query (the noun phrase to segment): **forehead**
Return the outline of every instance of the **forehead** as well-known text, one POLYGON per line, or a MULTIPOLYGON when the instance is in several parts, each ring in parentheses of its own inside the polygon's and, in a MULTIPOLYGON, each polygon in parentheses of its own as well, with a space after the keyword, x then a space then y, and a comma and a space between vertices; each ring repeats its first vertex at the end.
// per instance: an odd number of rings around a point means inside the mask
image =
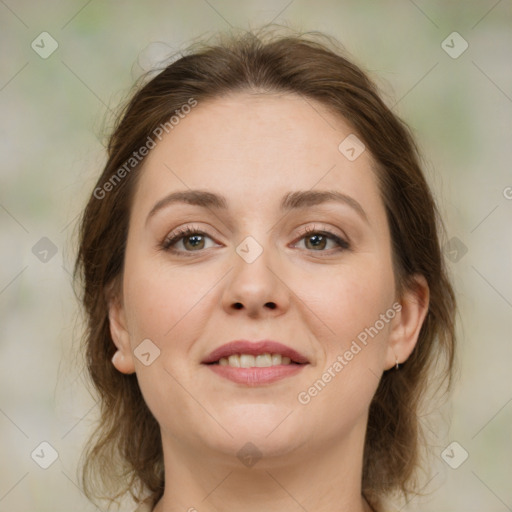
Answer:
POLYGON ((286 192, 313 188, 332 189, 358 196, 378 196, 371 155, 366 150, 352 162, 338 147, 348 137, 354 137, 354 131, 346 121, 319 102, 293 94, 254 94, 241 92, 199 103, 155 146, 146 159, 136 194, 141 200, 155 199, 169 191, 202 188, 237 197, 240 202, 267 203, 274 197, 279 201, 286 192))
POLYGON ((321 152, 325 158, 338 152, 339 137, 353 131, 345 120, 336 115, 325 106, 311 99, 289 93, 244 93, 240 92, 198 103, 192 112, 181 120, 179 125, 167 137, 170 143, 180 147, 180 153, 185 157, 191 156, 198 157, 197 151, 211 159, 241 158, 260 162, 268 158, 276 163, 279 155, 295 155, 295 160, 306 157, 308 161, 312 160, 311 150, 315 150, 318 159, 321 152))

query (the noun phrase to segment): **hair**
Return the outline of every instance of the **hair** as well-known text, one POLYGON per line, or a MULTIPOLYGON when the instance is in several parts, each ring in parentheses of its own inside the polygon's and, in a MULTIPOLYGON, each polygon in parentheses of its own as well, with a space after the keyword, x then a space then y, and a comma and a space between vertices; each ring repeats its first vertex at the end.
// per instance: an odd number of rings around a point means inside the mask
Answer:
POLYGON ((83 212, 79 229, 79 247, 74 272, 75 282, 80 284, 80 299, 86 315, 84 346, 87 368, 99 398, 100 420, 84 454, 82 485, 88 498, 106 498, 112 502, 129 492, 136 501, 149 494, 155 503, 162 496, 164 487, 164 467, 159 425, 147 407, 134 374, 125 375, 115 369, 110 361, 116 349, 110 334, 108 314, 108 291, 120 287, 133 194, 144 163, 144 157, 125 173, 119 173, 138 149, 145 145, 154 132, 193 98, 199 103, 235 92, 262 93, 292 93, 320 103, 349 123, 371 154, 390 229, 394 272, 399 291, 413 285, 413 275, 422 274, 430 287, 429 307, 414 350, 398 371, 385 371, 370 406, 363 461, 362 492, 374 507, 379 507, 382 498, 398 492, 405 496, 418 490, 417 471, 421 461, 422 431, 418 416, 420 403, 436 370, 436 381, 451 384, 455 349, 455 298, 440 248, 441 221, 432 194, 421 169, 419 152, 407 125, 385 105, 376 86, 364 71, 346 57, 346 53, 335 39, 317 32, 277 34, 267 26, 257 31, 220 34, 217 40, 193 45, 151 78, 143 77, 120 113, 108 143, 108 160, 83 212))

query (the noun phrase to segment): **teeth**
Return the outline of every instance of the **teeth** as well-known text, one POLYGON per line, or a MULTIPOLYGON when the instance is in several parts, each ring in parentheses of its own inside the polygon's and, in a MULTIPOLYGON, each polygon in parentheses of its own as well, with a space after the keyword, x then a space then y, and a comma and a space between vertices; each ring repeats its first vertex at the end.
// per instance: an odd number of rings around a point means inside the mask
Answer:
POLYGON ((272 359, 271 354, 263 354, 261 355, 257 355, 255 358, 255 363, 256 367, 268 367, 272 366, 272 359))
POLYGON ((248 368, 256 366, 255 365, 255 357, 252 355, 241 354, 239 359, 240 361, 240 367, 244 368, 248 368))
POLYGON ((239 368, 264 367, 268 367, 282 365, 287 365, 291 364, 291 359, 288 357, 275 354, 267 353, 255 356, 247 354, 234 354, 226 358, 221 358, 218 363, 221 366, 229 366, 239 368))
POLYGON ((240 357, 237 355, 231 355, 230 357, 229 355, 228 362, 229 366, 234 367, 240 367, 240 357))

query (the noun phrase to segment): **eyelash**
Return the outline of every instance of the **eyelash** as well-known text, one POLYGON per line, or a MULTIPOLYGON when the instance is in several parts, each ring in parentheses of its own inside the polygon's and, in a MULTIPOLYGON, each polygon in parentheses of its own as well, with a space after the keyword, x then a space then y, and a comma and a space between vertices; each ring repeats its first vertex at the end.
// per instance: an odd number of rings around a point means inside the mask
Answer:
MULTIPOLYGON (((351 249, 350 243, 345 239, 326 229, 322 230, 312 226, 308 226, 301 232, 300 236, 297 240, 297 242, 313 234, 317 234, 325 237, 335 242, 339 246, 336 252, 347 250, 351 249)), ((325 251, 310 251, 313 252, 327 252, 325 251)))
MULTIPOLYGON (((193 256, 193 252, 201 252, 201 250, 197 251, 179 251, 171 247, 188 236, 195 235, 205 236, 211 239, 213 239, 209 234, 192 226, 188 226, 178 230, 166 237, 160 245, 162 250, 187 257, 193 256)), ((317 234, 325 237, 335 242, 338 246, 337 252, 351 249, 351 246, 349 242, 328 230, 322 230, 309 226, 302 231, 302 232, 296 243, 303 239, 313 234, 317 234)), ((319 251, 307 250, 311 252, 327 252, 325 251, 319 251)))
MULTIPOLYGON (((161 245, 162 249, 169 252, 182 254, 182 251, 175 250, 172 246, 182 239, 195 234, 203 236, 207 236, 212 239, 208 234, 198 229, 196 229, 192 226, 187 226, 187 227, 179 229, 172 233, 166 237, 161 245)), ((187 252, 196 252, 194 251, 184 251, 187 252)))

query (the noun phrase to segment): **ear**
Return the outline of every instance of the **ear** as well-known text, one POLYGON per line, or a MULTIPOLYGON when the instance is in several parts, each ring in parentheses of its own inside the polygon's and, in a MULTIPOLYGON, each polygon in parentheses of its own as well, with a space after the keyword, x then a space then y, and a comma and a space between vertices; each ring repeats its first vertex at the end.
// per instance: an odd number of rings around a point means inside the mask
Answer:
POLYGON ((135 372, 135 366, 130 341, 129 333, 127 327, 126 318, 121 293, 114 293, 111 285, 109 286, 106 292, 108 307, 108 312, 110 331, 113 342, 116 346, 117 350, 112 359, 112 363, 117 370, 125 374, 130 374, 135 372))
POLYGON ((422 275, 417 274, 412 277, 412 280, 403 293, 399 301, 400 307, 393 321, 389 339, 386 360, 386 370, 394 367, 397 361, 401 363, 405 362, 412 352, 417 343, 420 331, 428 311, 429 303, 429 289, 427 281, 422 275))

